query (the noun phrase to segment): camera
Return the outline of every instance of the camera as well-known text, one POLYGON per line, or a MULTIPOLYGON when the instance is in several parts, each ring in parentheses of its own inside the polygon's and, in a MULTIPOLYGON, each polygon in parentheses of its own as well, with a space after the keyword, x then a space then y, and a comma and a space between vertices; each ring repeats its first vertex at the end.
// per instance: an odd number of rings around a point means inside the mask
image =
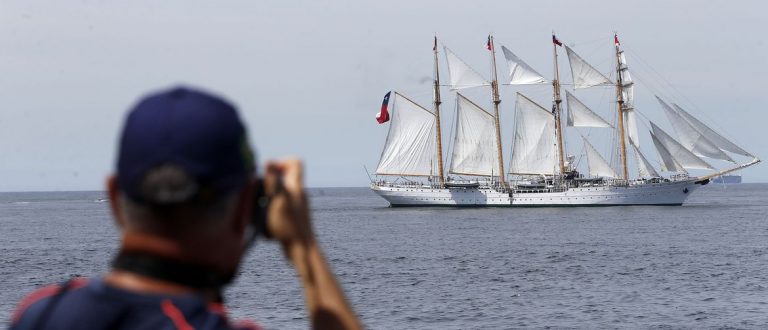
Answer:
POLYGON ((253 194, 253 201, 251 223, 253 227, 253 234, 254 238, 260 236, 266 238, 271 238, 267 224, 268 211, 271 200, 270 196, 266 191, 266 190, 263 178, 258 178, 255 183, 253 194))

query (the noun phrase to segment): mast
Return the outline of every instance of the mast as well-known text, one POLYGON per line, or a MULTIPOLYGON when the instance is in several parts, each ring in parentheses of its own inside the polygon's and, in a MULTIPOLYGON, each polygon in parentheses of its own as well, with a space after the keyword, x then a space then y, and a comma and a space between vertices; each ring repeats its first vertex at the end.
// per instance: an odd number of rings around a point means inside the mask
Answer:
POLYGON ((437 45, 437 39, 435 35, 433 48, 434 60, 434 107, 436 119, 436 130, 437 152, 438 160, 439 182, 441 188, 444 184, 443 154, 442 152, 441 135, 440 112, 440 106, 441 102, 439 84, 438 56, 437 45))
POLYGON ((629 180, 627 163, 624 120, 623 80, 621 72, 620 46, 617 35, 615 33, 615 49, 617 64, 616 68, 617 78, 617 83, 616 88, 617 98, 618 124, 620 151, 623 175, 624 180, 629 180))
POLYGON ((553 59, 555 75, 553 82, 554 93, 553 94, 554 102, 553 107, 555 119, 555 126, 558 149, 558 163, 561 175, 565 175, 564 154, 563 141, 561 123, 561 103, 562 101, 560 93, 560 87, 559 76, 557 48, 559 42, 553 33, 553 52, 554 56, 553 59))
POLYGON ((499 105, 501 101, 499 95, 497 75, 495 55, 495 44, 493 40, 493 36, 489 34, 488 47, 491 53, 492 69, 492 81, 491 85, 492 89, 492 98, 494 107, 495 117, 496 140, 498 160, 499 176, 499 180, 502 186, 506 186, 503 164, 503 158, 501 140, 499 113, 499 105))

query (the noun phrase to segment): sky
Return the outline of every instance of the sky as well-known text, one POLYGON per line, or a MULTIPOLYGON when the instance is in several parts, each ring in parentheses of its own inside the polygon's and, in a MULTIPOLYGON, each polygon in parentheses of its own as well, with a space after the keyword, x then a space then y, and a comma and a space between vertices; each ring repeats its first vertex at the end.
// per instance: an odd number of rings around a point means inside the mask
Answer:
MULTIPOLYGON (((760 1, 421 1, 304 1, 82 1, 0 0, 0 191, 102 190, 105 177, 113 171, 118 131, 125 113, 143 93, 179 84, 197 86, 224 95, 239 107, 260 160, 296 156, 304 159, 309 187, 368 186, 366 171, 375 169, 387 132, 387 125, 377 125, 375 115, 387 90, 399 90, 428 107, 431 101, 432 39, 434 35, 484 75, 490 70, 485 41, 489 33, 546 76, 552 76, 551 33, 608 73, 613 33, 617 31, 628 53, 638 60, 629 64, 645 68, 661 93, 674 99, 704 121, 760 158, 768 154, 764 133, 768 116, 763 98, 768 81, 768 50, 764 36, 768 22, 768 5, 760 1)), ((515 88, 502 88, 502 126, 511 128, 515 88)), ((637 106, 652 119, 664 119, 650 92, 638 96, 637 106)), ((747 182, 768 182, 768 168, 761 164, 741 172, 747 182)), ((450 114, 454 96, 444 88, 445 112, 450 114)), ((546 105, 548 91, 531 89, 531 93, 546 105)), ((474 97, 487 106, 488 92, 475 92, 474 97)), ((499 54, 499 77, 507 70, 499 54)), ((511 134, 504 130, 505 149, 511 134)), ((560 66, 567 81, 567 66, 560 66)))

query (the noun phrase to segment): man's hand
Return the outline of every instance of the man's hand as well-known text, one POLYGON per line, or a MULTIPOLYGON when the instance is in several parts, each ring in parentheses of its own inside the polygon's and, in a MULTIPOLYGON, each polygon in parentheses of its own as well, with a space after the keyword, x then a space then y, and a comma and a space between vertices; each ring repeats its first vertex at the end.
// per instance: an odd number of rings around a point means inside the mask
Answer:
POLYGON ((313 329, 362 329, 361 325, 347 301, 316 241, 310 221, 308 200, 303 186, 302 163, 294 159, 277 162, 268 162, 264 182, 266 193, 272 197, 267 215, 268 219, 267 225, 272 237, 281 243, 286 256, 294 266, 301 280, 313 329))
POLYGON ((290 251, 297 245, 305 247, 314 243, 314 234, 310 221, 308 201, 303 184, 303 170, 301 161, 294 159, 270 162, 266 166, 266 173, 264 179, 266 193, 272 196, 268 213, 268 229, 274 239, 279 241, 283 246, 288 257, 292 258, 290 251))

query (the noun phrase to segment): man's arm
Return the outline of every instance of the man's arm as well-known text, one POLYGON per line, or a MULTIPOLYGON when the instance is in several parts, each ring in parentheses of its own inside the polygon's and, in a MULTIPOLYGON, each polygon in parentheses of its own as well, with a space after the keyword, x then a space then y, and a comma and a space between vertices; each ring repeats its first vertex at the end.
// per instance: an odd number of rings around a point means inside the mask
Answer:
POLYGON ((301 279, 313 328, 322 329, 360 329, 362 326, 347 301, 329 266, 315 237, 310 221, 308 200, 304 191, 301 162, 296 159, 267 164, 265 182, 267 193, 271 191, 273 195, 268 215, 270 232, 274 239, 279 241, 287 258, 294 266, 301 279))

